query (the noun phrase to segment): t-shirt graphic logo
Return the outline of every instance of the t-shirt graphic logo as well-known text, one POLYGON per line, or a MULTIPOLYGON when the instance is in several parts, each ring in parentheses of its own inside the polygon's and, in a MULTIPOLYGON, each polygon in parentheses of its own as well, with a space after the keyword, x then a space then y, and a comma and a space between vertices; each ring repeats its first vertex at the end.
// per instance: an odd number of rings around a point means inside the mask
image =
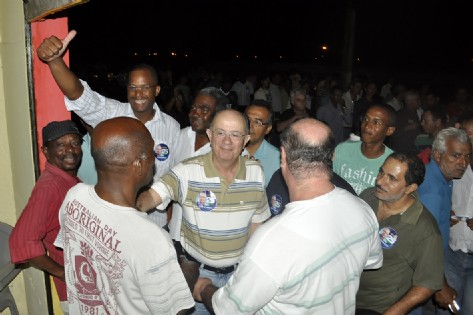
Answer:
POLYGON ((103 304, 101 300, 99 295, 99 291, 97 288, 97 275, 94 269, 86 257, 82 256, 75 256, 75 267, 76 281, 75 285, 77 289, 78 295, 79 300, 83 303, 89 306, 95 306, 103 304))

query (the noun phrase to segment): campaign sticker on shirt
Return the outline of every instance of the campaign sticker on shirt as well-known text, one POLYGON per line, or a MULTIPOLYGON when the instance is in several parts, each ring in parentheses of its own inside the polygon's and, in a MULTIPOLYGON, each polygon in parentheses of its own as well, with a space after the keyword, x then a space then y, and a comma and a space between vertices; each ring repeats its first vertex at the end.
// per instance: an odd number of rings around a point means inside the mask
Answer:
POLYGON ((274 194, 271 198, 270 206, 270 210, 273 215, 277 215, 281 213, 282 209, 282 198, 280 195, 276 194, 274 194))
POLYGON ((196 204, 199 209, 203 211, 210 211, 214 209, 217 203, 217 199, 215 195, 212 191, 206 190, 200 192, 199 193, 196 198, 196 204))
POLYGON ((155 146, 154 152, 156 159, 160 161, 164 161, 168 159, 170 151, 168 146, 166 144, 162 143, 159 144, 155 146))
POLYGON ((379 235, 381 243, 382 248, 385 249, 389 249, 393 247, 396 242, 398 237, 397 233, 393 228, 389 227, 384 227, 379 230, 379 235))

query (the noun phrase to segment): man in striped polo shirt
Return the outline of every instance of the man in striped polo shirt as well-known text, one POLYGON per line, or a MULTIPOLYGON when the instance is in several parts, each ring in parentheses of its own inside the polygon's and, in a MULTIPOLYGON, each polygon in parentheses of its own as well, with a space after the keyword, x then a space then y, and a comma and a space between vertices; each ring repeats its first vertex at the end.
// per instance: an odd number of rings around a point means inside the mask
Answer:
MULTIPOLYGON (((240 112, 233 110, 222 110, 216 114, 207 132, 212 150, 206 154, 185 160, 176 166, 153 185, 151 189, 140 196, 138 206, 141 210, 151 209, 159 205, 158 209, 165 208, 170 201, 177 201, 183 209, 180 239, 183 251, 181 258, 196 261, 200 264, 200 276, 212 279, 212 284, 218 287, 225 285, 235 268, 252 231, 270 217, 269 209, 265 192, 263 171, 258 161, 246 159, 240 155, 249 138, 249 127, 247 119, 240 112)), ((196 314, 208 313, 203 303, 196 303, 196 314)))
POLYGON ((281 135, 281 169, 288 186, 291 201, 282 214, 264 224, 250 239, 241 258, 238 268, 223 288, 218 289, 202 274, 194 288, 194 299, 203 301, 206 306, 218 314, 355 314, 355 297, 359 284, 360 275, 364 269, 379 268, 382 264, 382 252, 378 235, 378 223, 372 210, 365 202, 343 189, 335 187, 331 182, 331 161, 334 149, 334 139, 329 127, 318 120, 307 118, 290 125, 281 135))

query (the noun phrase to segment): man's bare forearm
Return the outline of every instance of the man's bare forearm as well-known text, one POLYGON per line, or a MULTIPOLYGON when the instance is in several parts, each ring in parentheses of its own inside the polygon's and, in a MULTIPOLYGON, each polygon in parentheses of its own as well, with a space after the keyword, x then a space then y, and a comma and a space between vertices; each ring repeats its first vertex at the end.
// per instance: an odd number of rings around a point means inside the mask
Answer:
POLYGON ((138 196, 136 204, 137 209, 143 212, 146 212, 157 207, 158 205, 162 203, 162 200, 158 193, 151 188, 145 191, 144 191, 138 196))
POLYGON ((82 95, 84 88, 78 78, 70 69, 65 63, 62 58, 58 58, 53 60, 48 63, 50 70, 58 86, 62 92, 68 99, 73 100, 78 99, 82 95))
POLYGON ((180 266, 187 283, 191 292, 195 291, 194 290, 194 287, 199 277, 199 267, 200 267, 199 263, 187 260, 188 259, 180 259, 180 266))
POLYGON ((399 301, 394 304, 387 310, 383 314, 387 315, 390 314, 406 314, 416 306, 420 304, 426 300, 431 296, 432 296, 435 291, 431 289, 423 287, 417 287, 412 287, 399 301))
POLYGON ((31 266, 48 273, 53 276, 65 281, 65 274, 64 267, 57 263, 48 256, 47 255, 43 255, 31 259, 28 261, 31 266))

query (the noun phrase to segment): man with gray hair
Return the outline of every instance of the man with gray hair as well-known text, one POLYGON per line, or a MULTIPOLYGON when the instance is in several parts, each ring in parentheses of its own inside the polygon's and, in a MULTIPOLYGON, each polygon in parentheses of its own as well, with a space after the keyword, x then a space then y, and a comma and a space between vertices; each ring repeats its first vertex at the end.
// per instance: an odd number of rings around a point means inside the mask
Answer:
POLYGON ((252 314, 256 313, 273 314, 355 314, 355 296, 358 289, 360 276, 363 269, 379 268, 382 263, 382 253, 378 235, 378 223, 372 210, 365 202, 343 189, 334 187, 330 180, 332 174, 331 161, 334 149, 334 140, 330 129, 323 123, 314 119, 303 119, 287 127, 281 136, 281 169, 288 186, 291 202, 280 216, 267 222, 256 231, 249 241, 241 258, 237 269, 226 285, 218 290, 210 281, 201 275, 194 289, 194 298, 203 301, 206 306, 217 314, 252 314))
MULTIPOLYGON (((432 214, 438 223, 442 236, 445 251, 448 247, 450 227, 450 215, 452 207, 452 180, 462 177, 466 170, 470 162, 472 151, 472 146, 469 138, 465 131, 451 127, 442 130, 438 133, 433 143, 430 163, 426 165, 426 173, 424 182, 419 188, 419 194, 421 201, 428 209, 432 214)), ((444 308, 453 303, 456 293, 445 280, 443 289, 435 293, 434 297, 439 306, 444 308)))

